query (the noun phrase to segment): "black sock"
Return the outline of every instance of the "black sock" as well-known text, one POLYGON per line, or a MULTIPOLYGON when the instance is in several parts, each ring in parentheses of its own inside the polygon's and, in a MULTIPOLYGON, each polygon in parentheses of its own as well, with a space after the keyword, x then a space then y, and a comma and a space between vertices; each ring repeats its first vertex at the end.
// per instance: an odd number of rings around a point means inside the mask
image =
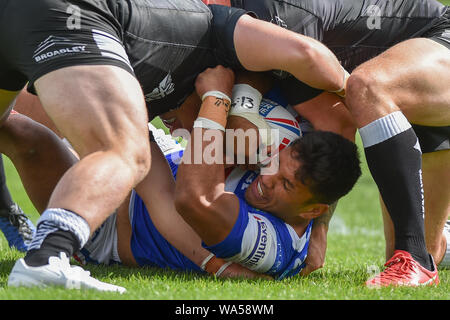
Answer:
POLYGON ((0 154, 0 216, 9 216, 10 209, 12 205, 14 205, 12 198, 7 186, 6 181, 6 177, 4 169, 3 158, 2 154, 0 154))
POLYGON ((394 116, 390 121, 375 124, 379 133, 379 125, 386 125, 383 132, 376 134, 372 131, 363 132, 366 158, 370 170, 393 222, 395 233, 395 249, 409 252, 415 260, 427 269, 432 270, 430 258, 426 248, 424 229, 424 210, 422 176, 421 168, 422 164, 421 156, 422 156, 416 135, 411 127, 406 125, 401 129, 391 122, 396 120, 394 116))
POLYGON ((36 267, 45 265, 49 263, 48 259, 52 256, 59 256, 60 252, 64 252, 70 258, 73 254, 79 250, 79 240, 72 232, 68 231, 59 230, 49 234, 43 241, 39 249, 33 249, 28 251, 24 259, 28 266, 36 267))

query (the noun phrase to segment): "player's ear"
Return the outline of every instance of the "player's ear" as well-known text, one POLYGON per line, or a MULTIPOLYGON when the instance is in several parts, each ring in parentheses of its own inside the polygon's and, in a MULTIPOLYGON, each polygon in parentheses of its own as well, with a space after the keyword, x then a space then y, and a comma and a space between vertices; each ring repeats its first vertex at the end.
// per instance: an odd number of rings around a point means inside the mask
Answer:
POLYGON ((320 216, 329 210, 329 205, 325 204, 317 203, 308 206, 301 212, 301 216, 306 219, 314 219, 320 216))

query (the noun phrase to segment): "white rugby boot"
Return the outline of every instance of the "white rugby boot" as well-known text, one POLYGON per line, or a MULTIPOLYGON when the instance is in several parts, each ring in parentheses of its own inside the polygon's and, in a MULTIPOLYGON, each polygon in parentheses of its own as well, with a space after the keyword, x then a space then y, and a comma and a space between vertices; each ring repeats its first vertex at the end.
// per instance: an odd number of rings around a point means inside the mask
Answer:
POLYGON ((94 289, 100 291, 109 291, 123 293, 127 290, 122 287, 102 282, 90 276, 90 272, 85 270, 78 266, 71 266, 65 253, 61 252, 59 257, 49 257, 49 264, 38 267, 32 267, 28 266, 23 258, 19 259, 14 266, 9 276, 8 282, 8 286, 17 287, 31 287, 36 286, 40 287, 55 286, 61 286, 67 289, 94 289))

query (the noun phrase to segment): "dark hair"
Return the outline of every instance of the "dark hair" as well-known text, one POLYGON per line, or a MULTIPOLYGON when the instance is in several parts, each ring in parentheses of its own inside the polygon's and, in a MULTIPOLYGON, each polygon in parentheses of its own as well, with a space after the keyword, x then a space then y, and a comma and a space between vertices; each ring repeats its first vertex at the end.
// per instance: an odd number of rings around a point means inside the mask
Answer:
POLYGON ((294 141, 292 145, 293 151, 293 155, 301 164, 295 175, 296 179, 300 181, 307 186, 314 198, 310 201, 327 204, 332 204, 351 190, 360 176, 361 172, 359 156, 356 144, 345 138, 335 133, 324 131, 313 131, 294 141))

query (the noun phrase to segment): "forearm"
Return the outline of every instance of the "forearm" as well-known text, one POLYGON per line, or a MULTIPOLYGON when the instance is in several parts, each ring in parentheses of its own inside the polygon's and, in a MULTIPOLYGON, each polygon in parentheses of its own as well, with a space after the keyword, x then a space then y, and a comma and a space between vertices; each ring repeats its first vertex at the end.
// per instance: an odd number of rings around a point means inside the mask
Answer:
POLYGON ((197 92, 199 96, 204 97, 201 108, 181 163, 178 170, 176 186, 176 197, 175 201, 176 209, 207 245, 216 244, 225 239, 231 230, 239 211, 239 202, 234 194, 225 191, 225 180, 223 150, 223 139, 228 111, 231 103, 230 98, 222 99, 223 95, 230 96, 234 80, 234 75, 232 71, 219 66, 213 69, 208 69, 198 76, 196 83, 197 92), (207 92, 217 92, 213 95, 205 97, 207 92))
POLYGON ((177 179, 177 185, 183 186, 181 192, 186 192, 193 193, 189 196, 195 197, 198 195, 207 196, 215 193, 212 189, 224 183, 224 165, 223 150, 224 132, 195 126, 198 125, 199 118, 210 120, 223 127, 226 127, 226 120, 227 108, 219 98, 213 97, 207 97, 203 102, 197 120, 191 133, 191 136, 187 145, 183 156, 183 160, 179 167, 179 173, 177 179))

